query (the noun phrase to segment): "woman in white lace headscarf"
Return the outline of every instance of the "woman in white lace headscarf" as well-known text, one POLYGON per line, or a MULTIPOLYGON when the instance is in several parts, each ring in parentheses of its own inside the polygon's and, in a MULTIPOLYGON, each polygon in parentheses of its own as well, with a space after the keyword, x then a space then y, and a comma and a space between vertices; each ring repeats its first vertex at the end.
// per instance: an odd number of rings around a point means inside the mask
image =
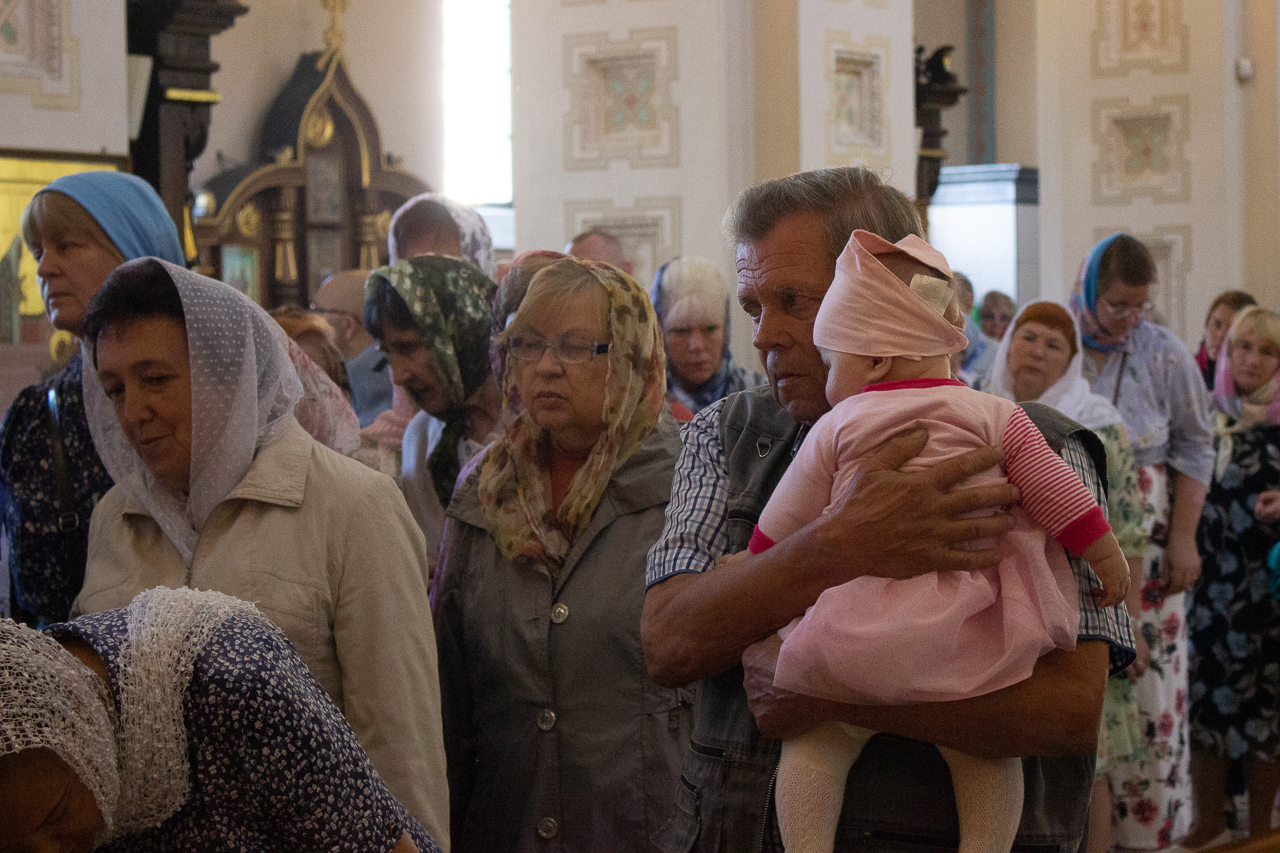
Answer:
POLYGON ((257 850, 435 851, 438 846, 386 789, 345 721, 283 636, 251 604, 214 592, 158 588, 140 594, 127 608, 86 616, 40 633, 4 619, 0 625, 0 849, 144 851, 198 850, 234 846, 257 850))
POLYGON ((452 200, 440 193, 423 193, 409 199, 396 210, 389 225, 388 248, 391 263, 427 254, 442 254, 472 261, 491 279, 496 278, 497 268, 490 233, 484 219, 475 208, 452 200))
POLYGON ((93 512, 85 586, 73 607, 74 615, 122 607, 141 591, 158 585, 212 589, 254 602, 283 632, 344 714, 389 788, 436 838, 447 838, 447 800, 434 634, 425 614, 427 569, 423 539, 393 481, 315 442, 297 422, 292 411, 301 393, 282 329, 257 305, 233 288, 154 258, 125 263, 108 278, 86 317, 85 397, 91 432, 115 484, 93 512))

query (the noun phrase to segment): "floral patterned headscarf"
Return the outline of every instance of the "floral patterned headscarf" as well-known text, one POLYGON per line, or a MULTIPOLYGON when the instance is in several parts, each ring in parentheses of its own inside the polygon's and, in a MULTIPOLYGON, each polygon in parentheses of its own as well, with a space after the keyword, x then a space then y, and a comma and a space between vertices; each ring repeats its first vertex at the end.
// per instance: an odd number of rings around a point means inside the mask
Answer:
POLYGON ((425 255, 373 270, 366 282, 366 298, 370 293, 370 285, 383 278, 403 300, 421 332, 435 369, 447 388, 451 408, 442 416, 446 428, 427 461, 440 504, 447 508, 459 470, 458 446, 466 431, 467 423, 463 404, 489 377, 489 339, 493 295, 497 287, 480 268, 469 261, 437 255, 425 255))
MULTIPOLYGON (((515 389, 519 366, 507 359, 503 380, 505 434, 489 448, 480 468, 479 497, 489 529, 502 553, 511 559, 521 556, 542 560, 554 572, 562 565, 575 539, 585 530, 612 476, 653 430, 664 405, 666 389, 665 360, 661 342, 661 331, 651 303, 643 288, 626 274, 606 264, 565 257, 536 274, 530 286, 531 292, 563 275, 585 269, 607 292, 610 341, 603 418, 605 427, 584 464, 578 469, 558 510, 553 509, 550 478, 539 458, 545 435, 521 405, 515 389)), ((505 351, 506 340, 498 348, 505 351)))

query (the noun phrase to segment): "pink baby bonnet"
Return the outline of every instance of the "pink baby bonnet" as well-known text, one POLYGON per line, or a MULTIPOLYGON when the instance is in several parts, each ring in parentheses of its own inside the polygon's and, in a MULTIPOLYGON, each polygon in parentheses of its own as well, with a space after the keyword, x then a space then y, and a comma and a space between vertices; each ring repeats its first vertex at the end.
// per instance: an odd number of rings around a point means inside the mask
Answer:
POLYGON ((855 230, 839 258, 833 282, 818 311, 814 328, 814 342, 823 349, 872 357, 925 357, 948 355, 963 350, 968 342, 963 334, 942 316, 953 296, 950 267, 943 255, 918 236, 909 235, 895 244, 865 230, 855 230), (940 278, 917 274, 908 287, 876 257, 894 253, 902 253, 936 271, 940 278))

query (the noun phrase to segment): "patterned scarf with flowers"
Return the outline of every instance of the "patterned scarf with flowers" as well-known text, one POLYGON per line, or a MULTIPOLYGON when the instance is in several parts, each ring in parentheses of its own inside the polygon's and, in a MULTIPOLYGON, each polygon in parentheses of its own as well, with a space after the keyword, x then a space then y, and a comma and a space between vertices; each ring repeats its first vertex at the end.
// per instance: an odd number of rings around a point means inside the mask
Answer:
MULTIPOLYGON (((632 278, 610 266, 566 257, 537 274, 531 289, 543 275, 554 274, 567 264, 585 269, 607 293, 610 345, 603 416, 605 428, 574 477, 558 509, 554 508, 549 473, 540 460, 546 436, 521 404, 516 386, 517 366, 504 356, 503 409, 504 435, 489 448, 480 468, 479 497, 489 528, 503 554, 509 558, 528 557, 544 562, 554 575, 562 565, 575 539, 585 530, 612 476, 653 430, 663 408, 666 390, 665 362, 659 325, 647 294, 632 278)), ((505 341, 499 341, 498 349, 505 349, 505 341)))
POLYGON ((379 268, 371 273, 365 289, 377 278, 385 279, 405 302, 431 354, 432 365, 448 389, 450 408, 442 417, 446 428, 427 462, 436 493, 443 507, 447 507, 460 469, 458 447, 468 428, 463 404, 489 377, 489 338, 493 297, 497 287, 482 270, 472 262, 444 256, 426 255, 379 268))

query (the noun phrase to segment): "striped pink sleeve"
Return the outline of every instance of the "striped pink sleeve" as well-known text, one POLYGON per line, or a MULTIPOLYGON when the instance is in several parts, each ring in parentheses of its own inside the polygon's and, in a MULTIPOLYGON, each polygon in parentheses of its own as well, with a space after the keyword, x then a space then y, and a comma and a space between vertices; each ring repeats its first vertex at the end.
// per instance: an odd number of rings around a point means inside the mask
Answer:
POLYGON ((1042 435, 1019 406, 1008 421, 1002 441, 1005 456, 1004 467, 1010 481, 1021 490, 1021 506, 1052 536, 1074 554, 1079 554, 1090 544, 1111 529, 1102 510, 1070 466, 1048 446, 1042 435))

